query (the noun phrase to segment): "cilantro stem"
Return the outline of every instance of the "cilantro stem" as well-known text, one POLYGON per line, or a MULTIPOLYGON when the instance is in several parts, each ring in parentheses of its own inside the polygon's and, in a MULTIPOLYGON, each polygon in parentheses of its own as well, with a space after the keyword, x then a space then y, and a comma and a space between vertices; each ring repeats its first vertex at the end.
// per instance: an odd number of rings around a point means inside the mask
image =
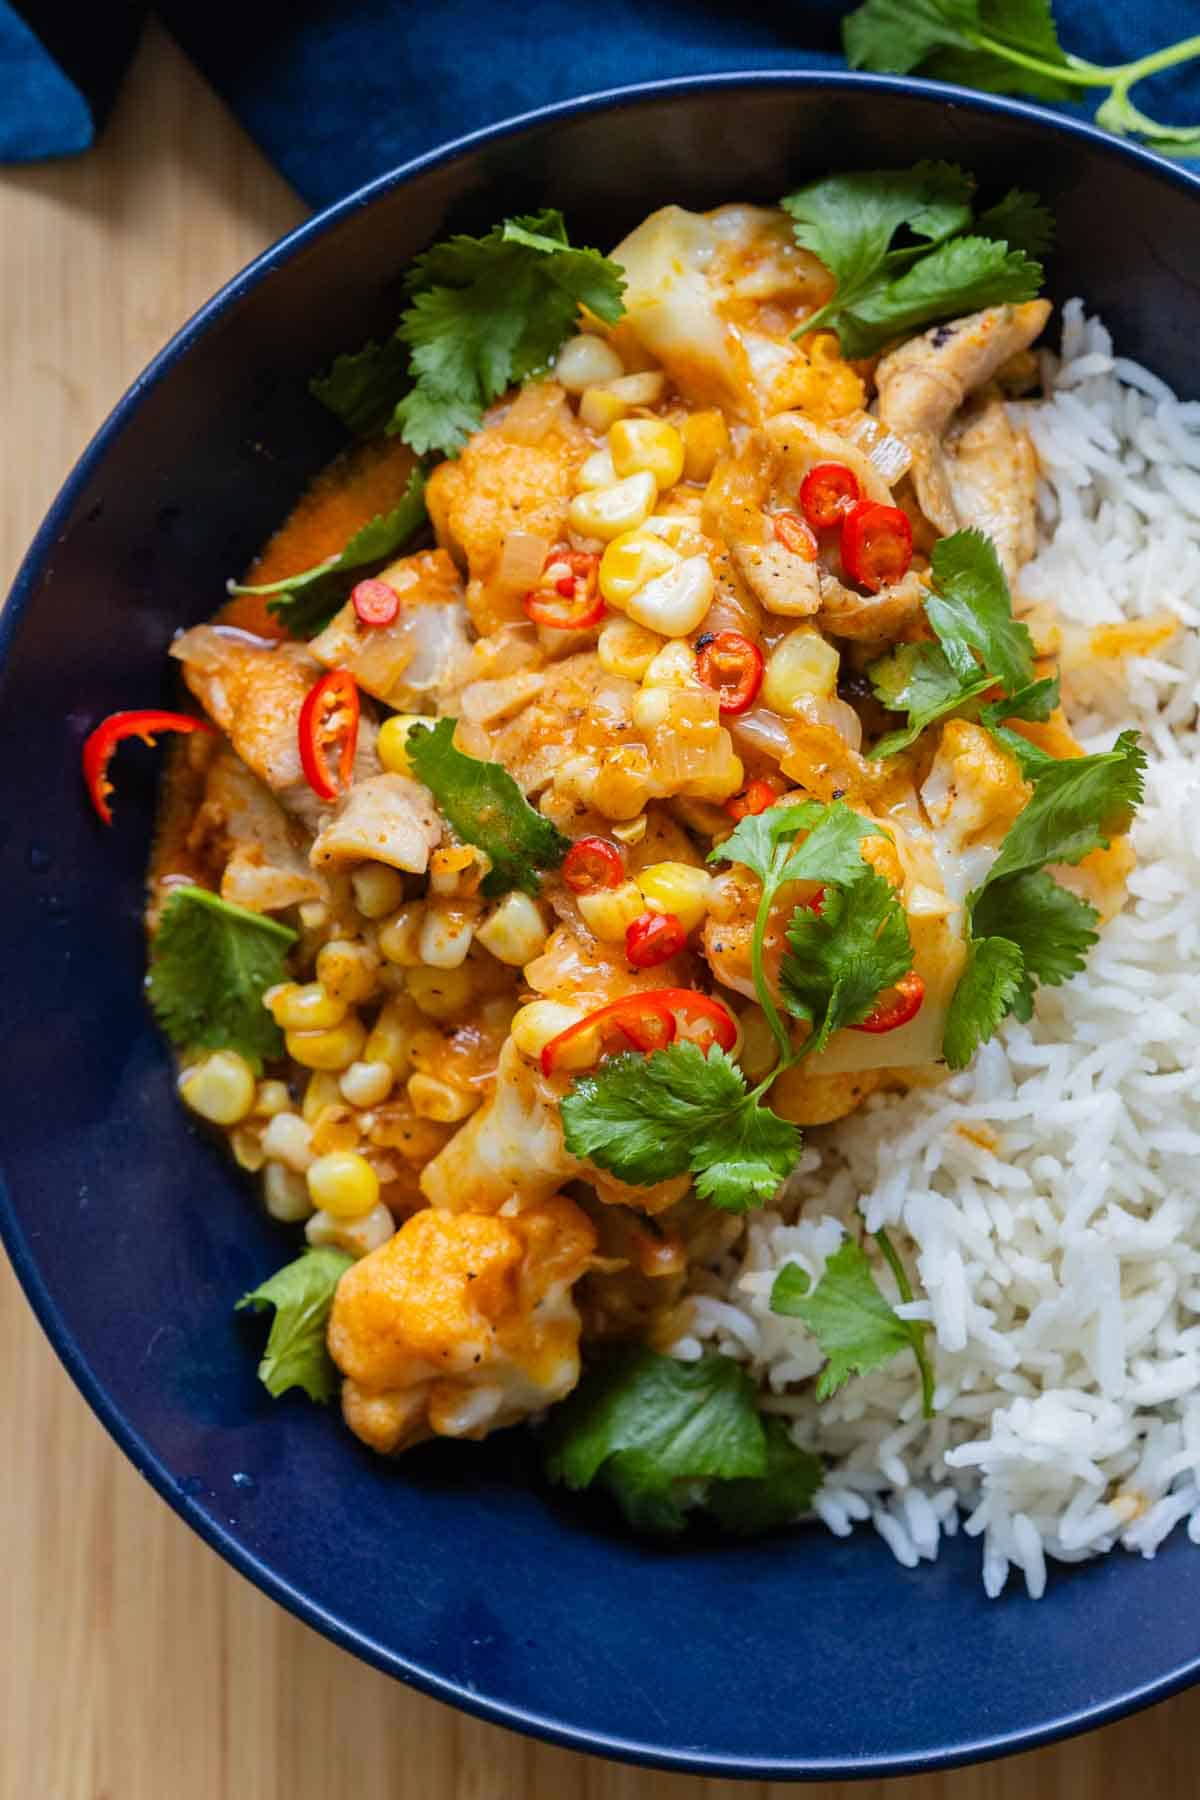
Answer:
POLYGON ((780 1061, 774 1073, 779 1074, 793 1059, 790 1035, 782 1020, 766 976, 764 956, 765 938, 771 906, 778 884, 778 878, 773 867, 771 880, 764 880, 756 914, 751 947, 751 972, 758 998, 780 1051, 780 1061))
MULTIPOLYGON (((904 1324, 912 1343, 921 1378, 923 1416, 928 1419, 933 1417, 934 1372, 923 1343, 928 1326, 918 1322, 905 1320, 904 1324)), ((881 1227, 873 1236, 893 1275, 900 1293, 902 1304, 912 1303, 914 1295, 902 1262, 885 1229, 881 1227)))

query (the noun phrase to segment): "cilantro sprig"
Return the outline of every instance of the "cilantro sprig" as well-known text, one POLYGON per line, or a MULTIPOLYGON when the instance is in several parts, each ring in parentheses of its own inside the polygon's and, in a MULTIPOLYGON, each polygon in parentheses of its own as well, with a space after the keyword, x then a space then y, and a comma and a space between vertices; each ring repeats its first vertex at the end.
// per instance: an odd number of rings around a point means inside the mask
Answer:
POLYGON ((1062 50, 1049 0, 867 0, 843 21, 843 40, 850 67, 904 74, 919 70, 935 78, 997 92, 1017 92, 1048 100, 1070 100, 1089 88, 1110 90, 1094 116, 1098 124, 1119 136, 1138 136, 1146 146, 1169 156, 1200 155, 1200 126, 1170 126, 1151 119, 1134 105, 1130 90, 1142 80, 1200 55, 1200 36, 1194 36, 1122 65, 1101 66, 1062 50))
POLYGON ((817 256, 836 278, 836 290, 826 305, 803 322, 802 333, 824 328, 836 332, 847 358, 870 357, 890 340, 943 319, 1001 303, 1028 300, 1037 294, 1044 273, 1036 257, 1051 239, 1050 215, 1035 197, 1015 189, 975 222, 972 213, 973 178, 955 165, 923 161, 911 169, 861 171, 824 177, 785 197, 780 205, 791 214, 797 242, 817 256), (902 231, 909 241, 894 242, 902 231))
POLYGON ((304 571, 264 585, 229 583, 229 593, 271 596, 267 610, 279 618, 294 637, 309 638, 323 630, 345 601, 360 570, 373 564, 381 564, 395 556, 427 520, 423 472, 418 468, 412 471, 403 498, 390 513, 378 515, 355 532, 341 551, 304 571))
POLYGON ((337 1373, 326 1347, 326 1328, 338 1281, 354 1259, 340 1250, 326 1246, 309 1248, 237 1302, 234 1310, 275 1308, 265 1352, 258 1366, 259 1378, 275 1398, 293 1387, 302 1388, 314 1402, 326 1403, 336 1389, 337 1373))
POLYGON ((205 888, 189 886, 176 889, 167 900, 150 949, 147 994, 163 1031, 173 1043, 188 1049, 235 1049, 256 1069, 283 1052, 283 1036, 262 1001, 266 990, 286 979, 286 957, 297 933, 276 921, 223 900, 205 888))
POLYGON ((482 892, 490 897, 518 887, 531 894, 539 892, 538 870, 559 865, 571 842, 526 800, 515 780, 501 765, 470 756, 454 746, 455 719, 414 726, 405 742, 414 775, 429 788, 441 812, 461 839, 487 853, 492 865, 482 884, 482 892))
POLYGON ((371 343, 355 355, 339 357, 330 370, 311 384, 313 394, 355 431, 399 433, 419 453, 454 454, 480 422, 485 407, 508 389, 546 366, 576 326, 581 305, 607 324, 621 318, 624 278, 620 267, 596 250, 571 246, 560 212, 550 210, 506 220, 481 237, 455 235, 416 259, 405 280, 409 301, 394 335, 382 344, 371 343))
POLYGON ((688 1364, 638 1347, 613 1353, 592 1365, 572 1395, 554 1410, 545 1435, 545 1469, 550 1480, 576 1491, 595 1486, 607 1492, 633 1527, 657 1535, 677 1535, 694 1515, 706 1513, 724 1528, 743 1536, 760 1533, 793 1521, 808 1510, 823 1477, 819 1459, 794 1445, 783 1421, 758 1414, 752 1380, 732 1359, 711 1352, 688 1364))

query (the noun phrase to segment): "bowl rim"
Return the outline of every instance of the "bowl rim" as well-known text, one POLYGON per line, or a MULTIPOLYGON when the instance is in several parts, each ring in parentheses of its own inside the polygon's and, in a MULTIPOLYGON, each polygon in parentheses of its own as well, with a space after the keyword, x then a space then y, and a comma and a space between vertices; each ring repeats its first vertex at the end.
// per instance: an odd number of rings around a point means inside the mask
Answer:
MULTIPOLYGON (((93 1371, 43 1278, 32 1246, 16 1220, 5 1181, 0 1173, 0 1236, 21 1286, 57 1356, 93 1413, 139 1473, 210 1548, 272 1600, 346 1651, 431 1697, 486 1721, 574 1751, 670 1772, 760 1781, 888 1778, 926 1773, 1023 1752, 1118 1720, 1200 1681, 1200 1654, 1132 1690, 1025 1729, 964 1739, 942 1749, 870 1758, 748 1758, 744 1755, 698 1754, 625 1739, 488 1697, 400 1654, 351 1627, 270 1567, 197 1503, 123 1413, 93 1371)), ((946 106, 1018 119, 1085 144, 1097 153, 1132 163, 1200 200, 1200 174, 1069 113, 977 90, 913 77, 828 69, 798 68, 718 72, 665 78, 586 93, 507 117, 435 147, 385 172, 305 219, 235 274, 179 328, 128 387, 83 449, 52 502, 20 564, 0 616, 0 700, 3 705, 5 664, 22 618, 80 494, 147 395, 213 326, 266 276, 282 268, 320 236, 420 174, 535 127, 682 95, 757 89, 862 91, 935 100, 946 106)))

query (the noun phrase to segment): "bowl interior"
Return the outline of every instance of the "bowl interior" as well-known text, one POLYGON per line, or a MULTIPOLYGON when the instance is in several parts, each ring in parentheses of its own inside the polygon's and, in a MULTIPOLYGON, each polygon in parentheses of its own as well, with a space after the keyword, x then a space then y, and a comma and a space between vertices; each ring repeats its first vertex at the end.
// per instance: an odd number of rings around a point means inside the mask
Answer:
POLYGON ((1052 296, 1081 293, 1109 319, 1120 348, 1189 392, 1200 288, 1199 185, 1074 126, 1055 127, 1029 109, 859 78, 747 77, 673 85, 496 131, 296 233, 191 325, 100 434, 39 537, 0 630, 8 649, 0 717, 0 765, 8 771, 0 853, 9 949, 2 1005, 12 1073, 0 1100, 5 1232, 19 1272, 70 1371, 134 1460, 221 1552, 309 1621, 388 1670, 489 1716, 589 1748, 687 1767, 757 1775, 890 1772, 1030 1743, 1169 1690, 1197 1668, 1200 1560, 1176 1538, 1150 1564, 1119 1555, 1082 1571, 1058 1571, 1036 1615, 1022 1595, 983 1599, 976 1544, 950 1543, 935 1569, 902 1570, 873 1533, 840 1543, 814 1528, 750 1545, 701 1540, 664 1550, 617 1535, 600 1516, 541 1490, 524 1433, 381 1463, 299 1396, 272 1403, 253 1375, 262 1326, 232 1314, 233 1301, 293 1251, 217 1147, 192 1131, 173 1098, 170 1062, 142 1007, 140 905, 153 802, 151 758, 122 765, 115 829, 102 832, 83 802, 78 759, 83 735, 109 709, 169 701, 172 632, 205 616, 340 438, 305 390, 312 370, 395 319, 397 273, 434 236, 547 204, 563 207, 576 240, 609 245, 656 204, 775 198, 812 173, 936 156, 962 162, 996 193, 1016 184, 1040 189, 1059 215, 1052 296))

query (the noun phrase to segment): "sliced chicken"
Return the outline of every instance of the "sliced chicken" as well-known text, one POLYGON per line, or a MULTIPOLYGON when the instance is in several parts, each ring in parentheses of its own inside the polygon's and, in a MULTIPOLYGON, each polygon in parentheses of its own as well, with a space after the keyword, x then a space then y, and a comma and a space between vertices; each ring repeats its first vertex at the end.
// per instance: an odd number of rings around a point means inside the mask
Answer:
POLYGON ((330 869, 371 861, 385 864, 402 871, 421 874, 427 871, 430 853, 441 841, 444 825, 426 787, 408 777, 388 772, 355 782, 314 841, 310 858, 313 868, 330 869))
POLYGON ((311 655, 328 668, 348 668, 361 689, 398 711, 421 710, 424 700, 440 691, 447 671, 469 648, 463 587, 455 565, 444 549, 404 557, 383 570, 379 578, 398 594, 401 608, 394 624, 385 627, 363 626, 350 600, 308 647, 311 655))
POLYGON ((203 803, 198 810, 187 847, 213 854, 223 866, 220 890, 222 898, 257 912, 275 912, 322 896, 323 884, 308 862, 306 835, 287 815, 265 785, 233 753, 223 750, 213 761, 207 773, 203 803))
POLYGON ((1013 425, 1007 406, 997 396, 963 409, 944 440, 945 466, 956 518, 981 529, 991 538, 1011 582, 1036 550, 1036 455, 1028 435, 1013 425))

